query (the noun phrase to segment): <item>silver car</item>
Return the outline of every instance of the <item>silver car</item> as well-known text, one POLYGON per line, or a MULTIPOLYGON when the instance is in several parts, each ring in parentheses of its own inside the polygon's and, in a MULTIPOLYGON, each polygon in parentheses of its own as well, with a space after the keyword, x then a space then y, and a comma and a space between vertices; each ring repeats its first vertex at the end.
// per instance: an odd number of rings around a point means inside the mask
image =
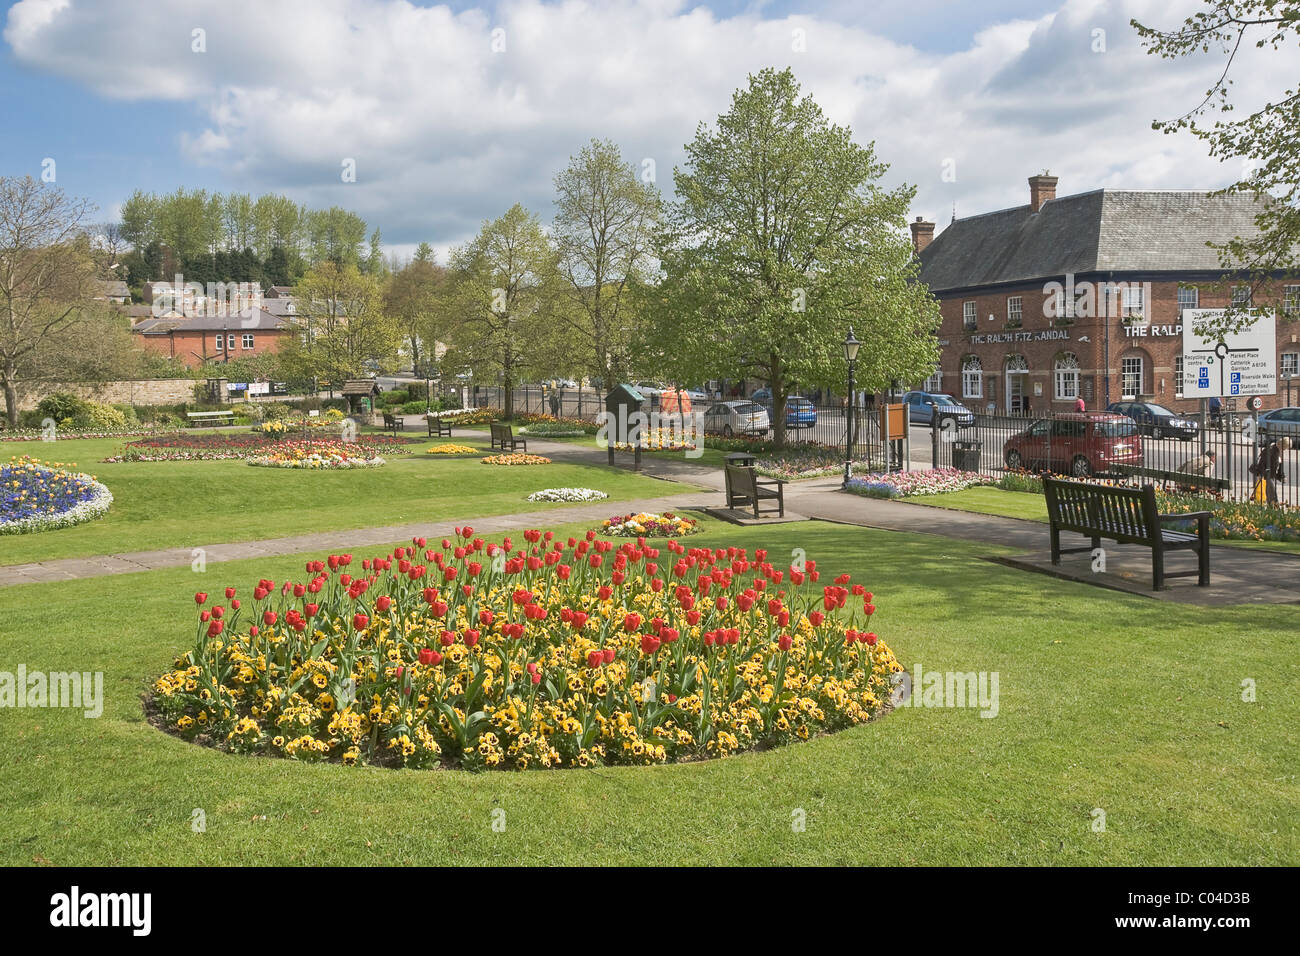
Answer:
POLYGON ((1258 428, 1261 438, 1268 440, 1274 440, 1285 436, 1290 437, 1294 440, 1300 439, 1300 407, 1285 407, 1260 414, 1258 421, 1258 428))
POLYGON ((708 408, 703 417, 703 425, 706 433, 719 434, 725 436, 765 434, 770 428, 770 422, 766 410, 759 404, 746 400, 737 400, 728 402, 716 403, 708 408))

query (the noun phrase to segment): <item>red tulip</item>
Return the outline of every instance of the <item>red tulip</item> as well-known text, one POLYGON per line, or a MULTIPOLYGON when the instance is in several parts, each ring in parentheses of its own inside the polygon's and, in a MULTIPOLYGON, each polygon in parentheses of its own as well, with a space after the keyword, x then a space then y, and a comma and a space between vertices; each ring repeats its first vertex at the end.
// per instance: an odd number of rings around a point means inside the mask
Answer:
POLYGON ((237 590, 233 587, 227 587, 225 590, 225 596, 227 600, 234 599, 237 590))
POLYGON ((432 648, 422 648, 418 654, 419 663, 425 666, 429 666, 434 664, 440 656, 437 651, 432 648))
POLYGON ((464 631, 464 642, 467 647, 474 647, 478 642, 480 638, 480 632, 475 629, 468 629, 464 631))
POLYGON ((388 611, 391 606, 392 602, 390 597, 386 595, 381 595, 376 600, 375 605, 378 612, 383 613, 388 611))
POLYGON ((597 668, 602 665, 604 654, 599 650, 594 650, 588 653, 587 658, 588 666, 593 669, 597 668))
POLYGON ((778 645, 782 651, 788 651, 792 645, 792 637, 788 634, 782 634, 778 641, 778 645))
POLYGON ((877 643, 878 639, 877 635, 873 633, 869 632, 865 635, 865 641, 869 646, 873 646, 877 643))
POLYGON ((197 592, 194 596, 196 604, 201 605, 205 603, 207 599, 208 595, 204 592, 197 592))
POLYGON ((368 624, 369 620, 365 614, 359 613, 354 615, 352 622, 355 630, 364 630, 368 624))
POLYGON ((267 626, 273 626, 277 620, 277 613, 271 610, 266 610, 262 615, 263 623, 267 626))
POLYGON ((654 654, 658 649, 661 643, 659 638, 650 634, 642 635, 641 646, 642 652, 646 654, 654 654))
POLYGON ((623 621, 624 630, 629 633, 637 631, 642 623, 642 619, 639 613, 633 612, 629 612, 625 617, 623 621))

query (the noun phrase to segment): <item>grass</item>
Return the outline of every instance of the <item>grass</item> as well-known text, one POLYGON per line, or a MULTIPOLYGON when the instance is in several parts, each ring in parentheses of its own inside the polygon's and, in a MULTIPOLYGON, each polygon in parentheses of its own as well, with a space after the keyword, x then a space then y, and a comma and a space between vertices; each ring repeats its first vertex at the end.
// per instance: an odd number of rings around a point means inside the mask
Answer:
POLYGON ((1000 672, 1000 714, 992 720, 963 709, 904 709, 865 727, 760 754, 670 767, 480 774, 358 769, 220 754, 165 735, 143 722, 139 694, 192 639, 193 592, 301 573, 301 556, 213 565, 200 577, 186 569, 0 589, 0 670, 103 670, 107 703, 98 721, 64 710, 0 710, 0 863, 107 864, 816 864, 1293 864, 1300 862, 1300 783, 1296 776, 1294 729, 1300 719, 1300 607, 1191 608, 1012 570, 981 559, 997 547, 819 523, 744 529, 710 523, 689 544, 767 546, 775 556, 804 548, 828 578, 847 569, 874 591, 879 610, 872 624, 910 669, 1000 672), (1258 703, 1242 702, 1242 681, 1257 682, 1258 703), (1105 833, 1091 830, 1094 807, 1107 812, 1105 833), (206 833, 190 830, 195 809, 206 813, 206 833), (806 833, 790 826, 796 810, 807 814, 806 833))
POLYGON ((607 491, 613 499, 661 496, 673 490, 658 480, 601 465, 561 463, 526 467, 491 467, 474 458, 450 459, 422 454, 436 439, 409 446, 415 455, 389 457, 385 466, 372 469, 318 472, 252 467, 241 461, 177 461, 103 464, 101 460, 122 450, 121 439, 92 439, 42 443, 0 443, 0 462, 21 454, 69 464, 96 477, 112 490, 115 501, 107 516, 73 528, 0 538, 0 565, 140 550, 183 547, 414 522, 493 515, 567 506, 525 503, 527 494, 545 487, 582 486, 607 491))
MULTIPOLYGON (((1005 490, 992 486, 977 486, 962 491, 900 499, 906 503, 1043 522, 1048 522, 1045 500, 1042 494, 1005 490)), ((1213 538, 1212 544, 1300 555, 1300 541, 1265 541, 1213 538)))

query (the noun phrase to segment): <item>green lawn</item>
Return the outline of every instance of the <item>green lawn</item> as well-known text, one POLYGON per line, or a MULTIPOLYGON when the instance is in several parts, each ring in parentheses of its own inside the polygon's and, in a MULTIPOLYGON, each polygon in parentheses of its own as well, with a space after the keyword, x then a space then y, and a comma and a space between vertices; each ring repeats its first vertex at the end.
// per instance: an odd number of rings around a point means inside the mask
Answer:
MULTIPOLYGON (((901 499, 912 504, 1046 522, 1047 518, 1045 499, 1041 494, 1003 490, 992 486, 977 486, 960 491, 901 499)), ((1229 540, 1215 538, 1213 544, 1300 554, 1300 542, 1229 540)))
POLYGON ((372 469, 318 472, 252 467, 241 461, 180 461, 104 464, 101 460, 121 451, 122 440, 66 440, 53 443, 0 443, 0 462, 21 454, 69 464, 96 477, 114 493, 114 506, 106 517, 71 528, 33 534, 0 537, 0 565, 61 558, 279 537, 305 533, 490 515, 568 506, 528 503, 525 495, 545 487, 584 486, 608 492, 613 500, 670 494, 675 486, 621 469, 556 462, 543 466, 497 467, 482 464, 477 458, 445 459, 423 453, 434 441, 409 446, 415 455, 389 457, 386 465, 372 469))
MULTIPOLYGON (((876 593, 875 628, 910 669, 999 672, 1001 713, 989 720, 970 709, 906 709, 854 730, 761 754, 668 767, 480 774, 345 768, 221 754, 166 736, 143 721, 139 694, 192 639, 193 592, 301 573, 301 556, 211 566, 203 576, 184 569, 0 590, 0 669, 103 670, 107 700, 104 717, 91 721, 69 711, 0 710, 0 862, 14 864, 488 864, 497 863, 750 864, 1295 864, 1300 862, 1300 800, 1295 730, 1300 723, 1300 607, 1190 608, 1022 572, 980 559, 995 547, 817 523, 745 529, 713 524, 691 544, 766 546, 776 555, 804 548, 827 579, 847 569, 876 593), (1245 679, 1257 682, 1258 703, 1241 702, 1245 679), (191 832, 193 810, 206 812, 207 832, 191 832), (1106 811, 1106 832, 1092 831, 1094 807, 1106 811), (806 812, 806 832, 791 829, 795 811, 806 812), (504 811, 505 832, 493 831, 493 811, 504 811)), ((468 517, 482 502, 476 496, 457 510, 468 517)))

